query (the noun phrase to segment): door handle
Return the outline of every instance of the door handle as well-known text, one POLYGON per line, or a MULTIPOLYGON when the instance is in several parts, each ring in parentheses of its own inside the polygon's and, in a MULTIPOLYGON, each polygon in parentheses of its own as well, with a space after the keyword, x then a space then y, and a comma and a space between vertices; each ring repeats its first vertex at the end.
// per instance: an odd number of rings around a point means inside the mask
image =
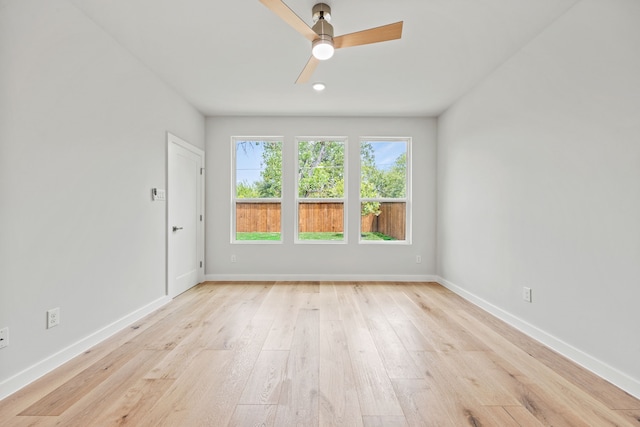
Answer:
POLYGON ((172 228, 174 233, 175 232, 179 230, 181 230, 184 228, 182 227, 173 226, 172 228))

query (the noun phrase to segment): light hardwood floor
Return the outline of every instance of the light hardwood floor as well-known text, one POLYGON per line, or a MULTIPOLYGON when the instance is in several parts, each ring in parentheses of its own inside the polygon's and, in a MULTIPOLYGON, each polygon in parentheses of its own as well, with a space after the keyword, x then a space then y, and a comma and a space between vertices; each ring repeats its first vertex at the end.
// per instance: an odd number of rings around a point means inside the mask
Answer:
POLYGON ((251 426, 640 426, 640 401, 530 339, 435 283, 305 282, 215 283, 200 284, 149 316, 6 399, 0 402, 0 426, 13 426, 251 426))

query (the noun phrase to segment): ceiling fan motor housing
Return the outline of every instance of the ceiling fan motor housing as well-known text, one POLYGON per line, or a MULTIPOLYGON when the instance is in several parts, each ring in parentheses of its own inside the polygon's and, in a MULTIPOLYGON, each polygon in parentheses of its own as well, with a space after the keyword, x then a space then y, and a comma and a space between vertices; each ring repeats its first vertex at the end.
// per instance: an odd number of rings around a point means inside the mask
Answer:
POLYGON ((331 10, 330 6, 324 3, 319 3, 314 5, 312 9, 312 15, 314 24, 322 17, 325 21, 331 21, 331 10))
POLYGON ((313 10, 313 14, 315 23, 312 30, 319 35, 321 40, 330 40, 332 41, 334 33, 333 27, 328 21, 326 17, 328 14, 330 17, 330 7, 323 3, 319 3, 314 6, 313 10), (316 16, 318 17, 316 21, 316 16))
POLYGON ((329 23, 327 18, 330 18, 330 7, 324 3, 318 3, 312 8, 313 18, 315 23, 312 29, 318 36, 317 38, 312 41, 312 55, 319 60, 325 60, 331 58, 334 52, 334 46, 333 37, 334 33, 333 26, 329 23))

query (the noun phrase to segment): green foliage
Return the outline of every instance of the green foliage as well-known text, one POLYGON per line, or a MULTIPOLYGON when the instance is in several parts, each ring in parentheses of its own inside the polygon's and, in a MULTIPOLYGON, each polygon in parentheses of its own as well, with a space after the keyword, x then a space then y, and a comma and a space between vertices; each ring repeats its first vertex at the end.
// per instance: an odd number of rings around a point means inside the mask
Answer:
POLYGON ((257 187, 256 183, 249 183, 245 181, 238 183, 236 187, 237 198, 256 198, 260 197, 257 187))
MULTIPOLYGON (((373 148, 370 143, 361 143, 361 179, 360 192, 361 198, 375 198, 379 197, 377 190, 376 182, 379 181, 381 175, 375 165, 375 157, 373 148)), ((371 214, 378 215, 380 214, 380 204, 377 202, 363 202, 361 208, 361 215, 364 216, 371 214)))
POLYGON ((298 169, 299 197, 304 198, 340 198, 344 196, 344 143, 333 141, 300 141, 298 147, 298 169))
MULTIPOLYGON (((388 170, 378 169, 375 163, 375 155, 374 150, 370 142, 363 142, 361 145, 361 179, 360 194, 362 199, 389 198, 402 198, 406 197, 406 177, 407 163, 406 152, 396 158, 392 167, 388 170)), ((380 215, 380 204, 377 202, 363 202, 361 209, 361 215, 365 216, 369 214, 380 215)))
POLYGON ((258 182, 257 187, 261 198, 262 197, 277 198, 281 197, 282 191, 282 148, 281 143, 264 143, 263 160, 263 168, 261 172, 262 181, 258 182))
POLYGON ((395 161, 394 164, 390 170, 382 174, 379 190, 381 197, 390 198, 402 198, 406 197, 406 170, 407 164, 406 153, 402 153, 395 161))

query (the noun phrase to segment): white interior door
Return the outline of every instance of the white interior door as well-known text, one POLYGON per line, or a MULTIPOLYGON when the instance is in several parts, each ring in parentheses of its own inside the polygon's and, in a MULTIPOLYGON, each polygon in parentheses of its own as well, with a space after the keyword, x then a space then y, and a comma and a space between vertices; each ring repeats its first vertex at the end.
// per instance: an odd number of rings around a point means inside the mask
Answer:
POLYGON ((203 210, 204 186, 204 154, 202 150, 189 144, 172 134, 168 134, 168 185, 167 192, 168 214, 168 254, 167 258, 168 276, 167 292, 170 297, 175 297, 203 280, 204 276, 204 214, 203 210))

